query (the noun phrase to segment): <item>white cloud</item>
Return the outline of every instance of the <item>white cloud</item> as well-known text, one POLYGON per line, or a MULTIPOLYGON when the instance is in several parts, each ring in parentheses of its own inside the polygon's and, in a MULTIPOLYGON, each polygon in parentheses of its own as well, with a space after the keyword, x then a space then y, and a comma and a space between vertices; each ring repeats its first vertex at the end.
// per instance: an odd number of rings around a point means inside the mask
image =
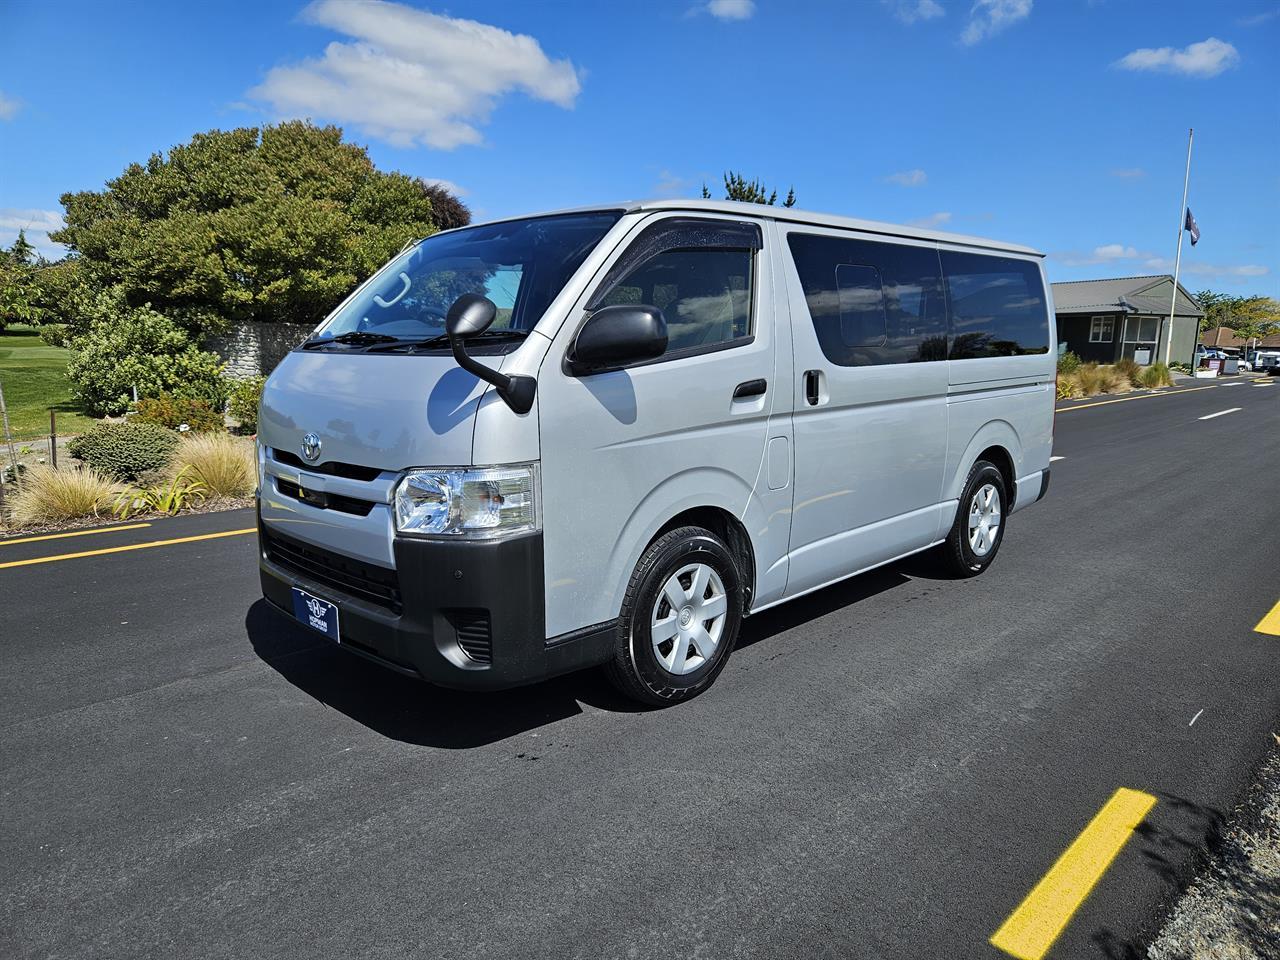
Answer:
POLYGON ((705 8, 710 14, 718 19, 739 21, 751 18, 755 11, 755 0, 709 0, 705 8))
POLYGON ((953 216, 951 212, 942 211, 929 215, 929 216, 908 221, 909 225, 928 228, 935 228, 943 226, 947 224, 951 221, 953 216))
MULTIPOLYGON (((1269 274, 1271 269, 1266 266, 1254 264, 1216 264, 1187 259, 1184 246, 1184 254, 1180 270, 1182 276, 1224 279, 1244 279, 1260 277, 1269 274)), ((1174 261, 1169 258, 1153 258, 1143 262, 1146 268, 1170 274, 1174 268, 1174 261)))
POLYGON ((886 182, 892 183, 900 186, 909 187, 921 186, 927 182, 927 173, 921 169, 913 169, 911 170, 898 172, 890 175, 885 178, 886 182))
POLYGON ((1165 72, 1203 78, 1213 77, 1239 64, 1240 56, 1236 48, 1230 43, 1211 37, 1206 40, 1191 44, 1180 50, 1170 47, 1137 49, 1117 61, 1115 65, 1127 70, 1165 72))
MULTIPOLYGON (((1138 270, 1154 273, 1172 273, 1175 264, 1173 259, 1118 243, 1097 246, 1090 253, 1066 252, 1052 254, 1054 258, 1069 267, 1091 266, 1113 264, 1131 271, 1138 270)), ((1184 255, 1181 266, 1181 274, 1189 276, 1212 278, 1235 278, 1240 279, 1264 276, 1270 272, 1268 267, 1254 264, 1230 265, 1207 263, 1191 259, 1184 255)))
POLYGON ((423 182, 431 186, 437 186, 442 188, 457 197, 465 196, 468 192, 465 188, 447 179, 429 178, 422 178, 423 182))
POLYGON ((303 10, 304 20, 348 36, 352 42, 330 42, 322 56, 272 68, 248 96, 265 103, 280 116, 321 118, 357 126, 366 135, 403 147, 419 143, 445 150, 482 142, 481 130, 499 98, 513 91, 571 109, 581 88, 579 73, 568 60, 549 60, 535 38, 478 22, 438 15, 383 0, 318 0, 303 10))
POLYGON ((25 231, 25 237, 40 253, 53 260, 62 257, 66 252, 64 247, 49 240, 48 236, 49 232, 61 229, 65 226, 61 213, 53 210, 8 208, 0 208, 0 246, 10 247, 20 231, 25 231))
POLYGON ((0 120, 6 121, 11 120, 15 117, 22 103, 15 98, 7 96, 0 90, 0 120))
POLYGON ((1237 23, 1244 26, 1256 26, 1275 18, 1280 15, 1280 6, 1273 9, 1239 19, 1237 23))
POLYGON ((889 8, 896 19, 907 25, 940 17, 945 15, 945 10, 937 0, 882 0, 883 5, 889 8))
POLYGON ((682 177, 667 169, 663 169, 660 173, 652 194, 657 197, 668 197, 681 196, 687 193, 692 181, 682 177))
POLYGON ((969 20, 960 38, 963 45, 974 45, 987 38, 1028 17, 1032 11, 1033 0, 975 0, 970 12, 969 20))
POLYGON ((1122 179, 1138 179, 1143 178, 1147 175, 1145 169, 1136 167, 1134 168, 1117 168, 1110 171, 1111 176, 1122 179))

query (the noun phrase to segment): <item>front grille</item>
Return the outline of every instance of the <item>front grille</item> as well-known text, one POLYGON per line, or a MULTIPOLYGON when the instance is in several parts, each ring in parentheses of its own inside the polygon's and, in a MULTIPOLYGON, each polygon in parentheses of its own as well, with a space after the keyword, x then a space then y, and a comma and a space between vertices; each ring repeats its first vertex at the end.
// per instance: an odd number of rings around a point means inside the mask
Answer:
POLYGON ((458 644, 470 659, 479 663, 491 663, 492 655, 491 629, 488 612, 483 610, 456 610, 449 612, 448 616, 455 628, 458 644))
POLYGON ((275 461, 293 467, 320 474, 336 476, 359 481, 367 482, 377 479, 383 471, 378 468, 335 462, 327 462, 313 465, 305 463, 301 458, 294 454, 278 448, 272 448, 272 456, 275 461))
POLYGON ((282 495, 299 501, 320 509, 334 510, 362 517, 367 516, 374 506, 373 502, 337 494, 311 490, 302 488, 299 484, 277 477, 276 482, 277 489, 282 495))
POLYGON ((402 609, 401 596, 396 571, 339 554, 292 539, 264 527, 262 532, 264 549, 268 560, 285 569, 316 582, 330 586, 346 594, 384 607, 399 615, 402 609))

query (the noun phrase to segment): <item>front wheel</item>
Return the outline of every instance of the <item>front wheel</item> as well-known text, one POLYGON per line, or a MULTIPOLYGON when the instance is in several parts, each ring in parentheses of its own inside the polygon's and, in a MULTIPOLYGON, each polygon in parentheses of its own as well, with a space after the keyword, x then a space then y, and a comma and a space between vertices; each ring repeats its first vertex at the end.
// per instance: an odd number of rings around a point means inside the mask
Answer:
POLYGON ((960 577, 971 577, 980 574, 993 562, 1003 538, 1005 517, 1007 513, 1008 494, 1003 476, 994 464, 980 460, 972 468, 960 498, 954 523, 939 551, 940 559, 947 573, 960 577))
POLYGON ((725 544, 709 530, 693 526, 679 528, 661 536, 644 552, 629 582, 618 624, 614 657, 605 667, 614 686, 630 698, 653 705, 667 705, 689 699, 709 687, 724 666, 737 638, 743 607, 743 589, 736 562, 725 544))

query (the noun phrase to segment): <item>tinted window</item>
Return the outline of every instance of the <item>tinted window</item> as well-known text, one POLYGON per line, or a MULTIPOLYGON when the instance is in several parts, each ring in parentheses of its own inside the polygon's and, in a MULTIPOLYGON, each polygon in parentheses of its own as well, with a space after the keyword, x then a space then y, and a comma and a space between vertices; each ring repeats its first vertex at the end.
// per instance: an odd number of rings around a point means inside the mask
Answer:
POLYGON ((650 304, 662 310, 668 329, 668 351, 708 346, 744 337, 749 333, 752 252, 743 250, 674 250, 657 255, 621 281, 601 302, 601 306, 627 303, 650 304))
POLYGON ((833 363, 848 366, 888 364, 946 359, 945 315, 937 253, 932 249, 838 237, 793 233, 787 238, 822 353, 833 363))
POLYGON ((962 359, 1044 353, 1048 351, 1049 333, 1046 303, 1038 264, 1027 261, 979 254, 942 251, 940 255, 948 291, 951 326, 950 359, 962 359))
POLYGON ((751 225, 707 221, 667 220, 653 226, 639 236, 614 267, 591 300, 590 309, 617 304, 646 304, 660 308, 668 327, 668 352, 709 347, 747 337, 751 332, 752 283, 754 254, 759 245, 759 231, 751 225))

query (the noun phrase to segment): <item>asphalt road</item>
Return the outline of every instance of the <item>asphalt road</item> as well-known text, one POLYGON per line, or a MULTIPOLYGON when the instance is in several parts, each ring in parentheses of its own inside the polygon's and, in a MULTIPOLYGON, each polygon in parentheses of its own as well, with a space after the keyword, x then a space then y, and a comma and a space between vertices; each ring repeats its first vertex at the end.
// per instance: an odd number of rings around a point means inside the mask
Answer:
MULTIPOLYGON (((960 582, 935 579, 923 562, 900 563, 751 619, 728 667, 710 693, 675 710, 636 712, 590 673, 507 694, 463 695, 430 688, 364 663, 276 615, 259 602, 252 535, 0 569, 0 955, 7 957, 825 957, 1000 957, 987 940, 1118 786, 1151 792, 1159 801, 1053 947, 1049 957, 1133 957, 1251 777, 1280 718, 1280 640, 1251 630, 1280 597, 1280 384, 1231 386, 1080 408, 1058 414, 1053 485, 1046 501, 1011 518, 1000 557, 984 577, 960 582)), ((3 562, 252 526, 249 513, 160 520, 149 529, 0 547, 3 562)))

